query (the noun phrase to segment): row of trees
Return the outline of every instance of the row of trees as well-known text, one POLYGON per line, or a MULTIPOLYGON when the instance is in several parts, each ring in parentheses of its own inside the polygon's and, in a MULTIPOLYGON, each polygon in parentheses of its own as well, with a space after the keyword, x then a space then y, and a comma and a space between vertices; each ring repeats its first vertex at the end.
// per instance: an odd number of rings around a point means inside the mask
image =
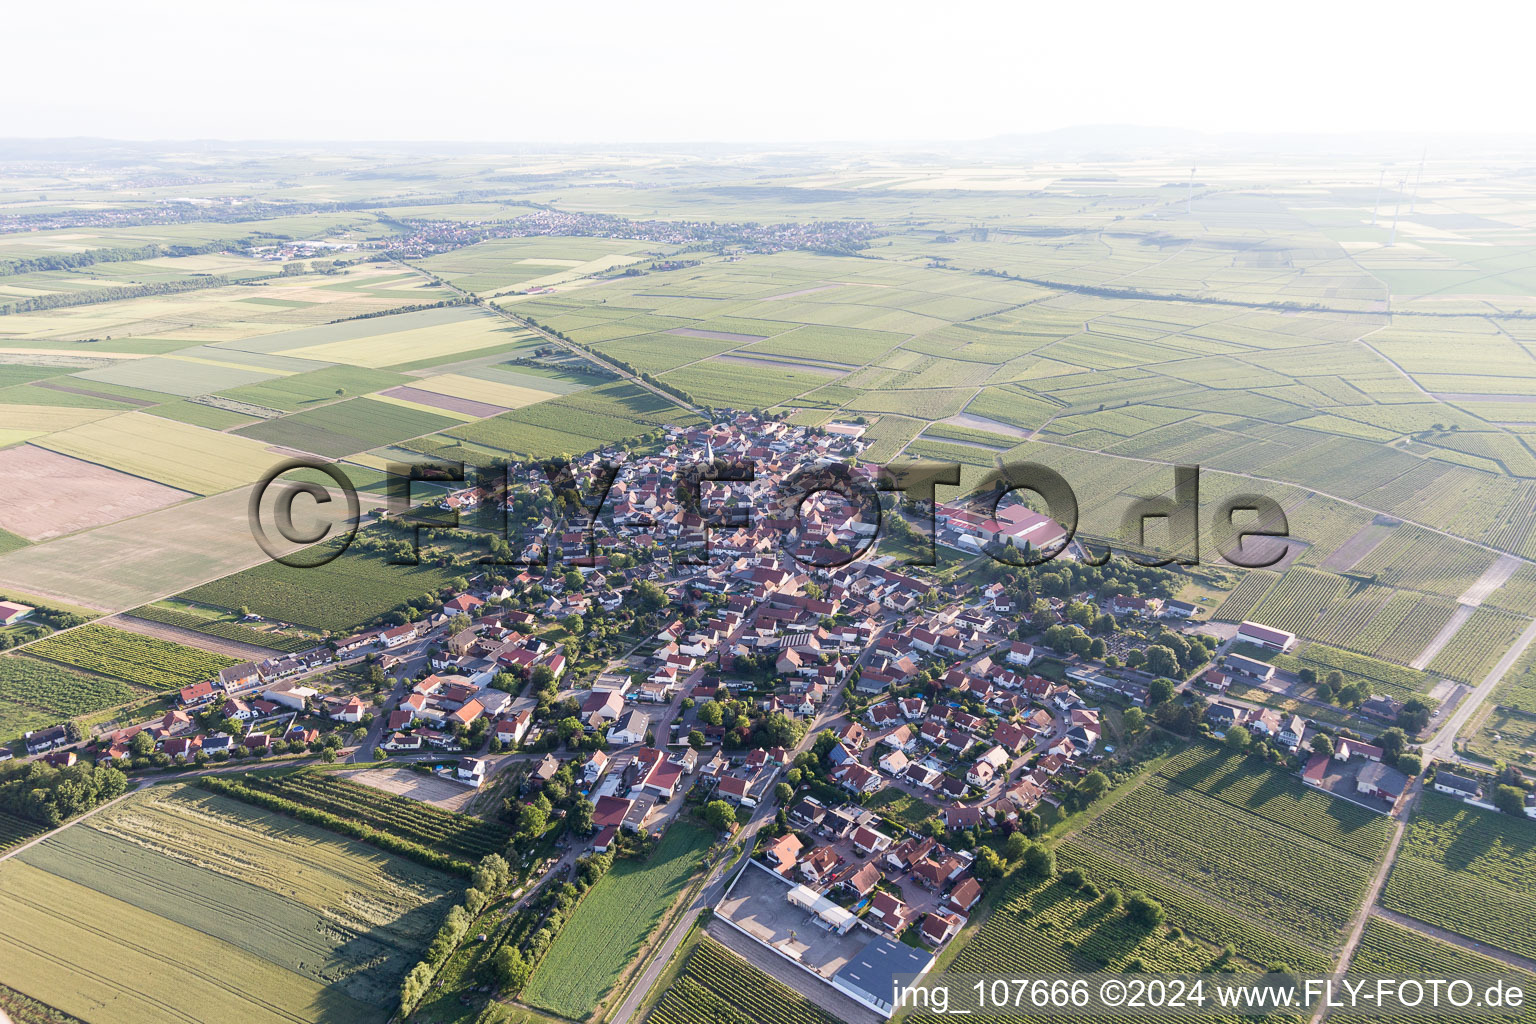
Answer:
POLYGON ((413 1011, 430 989, 436 973, 458 947, 469 930, 476 916, 485 906, 508 888, 512 878, 510 866, 499 854, 489 854, 478 862, 470 876, 471 884, 466 890, 464 901, 451 907, 422 959, 403 977, 400 993, 401 1011, 406 1015, 413 1011))

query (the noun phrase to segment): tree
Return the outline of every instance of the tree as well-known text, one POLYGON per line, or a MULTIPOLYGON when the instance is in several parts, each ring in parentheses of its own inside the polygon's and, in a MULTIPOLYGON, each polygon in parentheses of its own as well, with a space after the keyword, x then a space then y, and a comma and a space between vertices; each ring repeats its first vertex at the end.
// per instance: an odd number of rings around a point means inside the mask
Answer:
POLYGON ((1141 733, 1146 727, 1146 715, 1140 708, 1130 707, 1125 710, 1122 716, 1122 721, 1127 737, 1133 737, 1141 733))
POLYGON ((1053 875, 1056 869, 1055 853, 1050 849, 1038 843, 1030 843, 1021 859, 1021 870, 1028 876, 1036 878, 1044 878, 1053 875))
POLYGON ((706 804, 702 811, 702 816, 706 822, 720 832, 726 832, 733 831, 736 825, 736 818, 735 811, 731 804, 723 800, 715 800, 706 804))
POLYGON ((1128 896, 1126 907, 1126 915, 1128 920, 1140 927, 1149 931, 1161 925, 1165 919, 1165 910, 1159 903, 1139 891, 1128 896))
POLYGON ((1172 649, 1164 645, 1154 645, 1146 649, 1145 656, 1145 670, 1153 675, 1164 676, 1178 675, 1180 667, 1177 659, 1172 649))
POLYGON ((1085 775, 1077 784, 1075 788, 1083 794, 1089 802, 1099 799, 1109 789, 1110 781, 1102 771, 1094 770, 1085 775))
POLYGON ((1228 748, 1237 751, 1246 750, 1250 745, 1252 737, 1246 728, 1235 725, 1228 729, 1225 735, 1225 742, 1228 748))
POLYGON ((704 733, 700 730, 694 729, 688 735, 688 742, 691 747, 696 750, 703 750, 707 745, 707 739, 704 733))
POLYGON ((401 984, 400 999, 402 1012, 408 1014, 413 1011, 430 987, 433 975, 432 967, 424 961, 416 964, 404 977, 401 984))
POLYGON ((1335 749, 1332 737, 1324 733, 1318 733, 1311 742, 1311 750, 1316 754, 1321 754, 1332 756, 1335 749))
POLYGON ((550 805, 548 799, 541 794, 539 798, 523 805, 518 818, 518 838, 530 840, 542 835, 547 828, 550 805))
POLYGON ((1513 785, 1498 785, 1493 792, 1492 803, 1497 809, 1507 814, 1524 816, 1524 791, 1513 785))
POLYGON ((794 790, 787 782, 780 782, 775 787, 775 798, 781 804, 785 804, 792 798, 794 790))
POLYGON ((724 717, 724 711, 720 702, 712 699, 699 706, 697 713, 698 720, 709 726, 717 727, 722 724, 724 717))
POLYGON ((155 749, 154 740, 147 731, 141 731, 133 736, 129 742, 129 749, 132 757, 147 757, 153 754, 155 749))
POLYGON ((1387 763, 1394 763, 1404 751, 1407 744, 1407 737, 1403 730, 1393 726, 1380 734, 1375 738, 1375 744, 1382 748, 1383 758, 1387 763))
POLYGON ((1418 755, 1405 753, 1399 756, 1396 761, 1396 767, 1407 776, 1412 777, 1417 776, 1423 769, 1422 760, 1418 755))
POLYGON ((1174 685, 1172 681, 1166 678, 1156 678, 1149 684, 1148 693, 1148 703, 1151 707, 1167 703, 1172 697, 1174 693, 1174 685))
POLYGON ((591 834, 594 827, 593 817, 595 808, 592 802, 584 797, 579 797, 571 808, 568 818, 569 827, 577 834, 584 836, 591 834))
POLYGON ((1011 863, 1016 863, 1020 862, 1030 845, 1026 836, 1021 831, 1015 831, 1008 838, 1005 844, 1004 851, 1007 860, 1011 863))
POLYGON ((514 943, 505 943, 497 952, 493 961, 493 967, 498 982, 505 993, 515 995, 520 993, 532 972, 532 966, 514 943))
POLYGON ((982 846, 976 852, 976 857, 972 869, 973 873, 978 880, 985 882, 993 881, 1002 876, 1004 869, 1004 864, 992 847, 982 846))

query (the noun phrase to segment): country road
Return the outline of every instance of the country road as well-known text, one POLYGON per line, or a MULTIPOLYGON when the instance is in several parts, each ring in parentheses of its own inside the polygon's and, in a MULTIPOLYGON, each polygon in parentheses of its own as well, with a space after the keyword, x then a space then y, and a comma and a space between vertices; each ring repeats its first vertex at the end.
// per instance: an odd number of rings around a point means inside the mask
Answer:
MULTIPOLYGON (((689 402, 642 379, 637 375, 555 335, 549 331, 509 312, 495 303, 463 289, 444 279, 439 279, 442 285, 475 305, 538 335, 550 343, 564 349, 625 380, 640 386, 669 402, 697 415, 703 415, 703 410, 689 402)), ((428 273, 399 257, 390 257, 398 264, 418 274, 428 273)))

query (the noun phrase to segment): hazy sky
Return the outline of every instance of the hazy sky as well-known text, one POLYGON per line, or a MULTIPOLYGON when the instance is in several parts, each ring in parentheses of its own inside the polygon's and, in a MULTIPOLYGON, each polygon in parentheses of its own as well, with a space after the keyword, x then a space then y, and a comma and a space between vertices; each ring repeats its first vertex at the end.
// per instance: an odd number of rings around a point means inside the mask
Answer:
POLYGON ((0 136, 100 136, 126 138, 446 139, 557 142, 960 139, 1104 123, 1268 132, 1518 132, 1532 129, 1529 58, 1536 5, 1466 3, 1075 3, 732 2, 572 3, 274 0, 251 4, 85 0, 63 5, 11 4, 4 15, 5 53, 0 62, 0 136))

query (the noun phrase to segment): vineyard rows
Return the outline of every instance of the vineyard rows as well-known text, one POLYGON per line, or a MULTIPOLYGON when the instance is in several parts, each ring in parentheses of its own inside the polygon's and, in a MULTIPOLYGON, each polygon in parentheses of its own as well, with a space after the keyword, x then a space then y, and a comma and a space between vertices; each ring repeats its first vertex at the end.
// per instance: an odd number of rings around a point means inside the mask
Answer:
POLYGON ((236 664, 235 660, 161 639, 122 631, 96 623, 90 623, 64 633, 55 634, 28 647, 27 652, 56 662, 96 672, 156 690, 178 689, 216 675, 220 669, 236 664))
POLYGON ((1112 883, 1125 891, 1140 890, 1163 904, 1172 921, 1191 933, 1217 946, 1231 944, 1238 953, 1257 964, 1285 963, 1293 967, 1307 969, 1326 969, 1333 960, 1312 947, 1272 933, 1256 924, 1223 910, 1182 888, 1134 870, 1073 841, 1068 841, 1057 848, 1058 863, 1062 868, 1079 867, 1100 884, 1112 883))
POLYGON ((475 817, 444 811, 431 805, 320 772, 302 772, 281 776, 248 774, 242 778, 248 786, 348 819, 456 858, 474 860, 503 849, 511 835, 506 828, 475 817))
POLYGON ((308 650, 315 646, 315 641, 302 637, 264 632, 237 623, 150 605, 146 605, 128 612, 132 617, 191 630, 211 636, 287 653, 294 653, 308 650))
POLYGON ((0 657, 0 697, 63 717, 73 717, 121 705, 143 695, 120 680, 82 673, 53 663, 19 654, 0 657))
POLYGON ((1255 607, 1278 578, 1276 574, 1259 570, 1249 571, 1213 614, 1213 618, 1225 621, 1239 622, 1248 618, 1255 607))
POLYGON ((1536 916, 1536 823, 1478 808, 1426 791, 1415 811, 1382 896, 1382 904, 1409 916, 1478 939, 1525 956, 1536 956, 1536 934, 1529 925, 1536 916))
POLYGON ((47 826, 5 812, 0 810, 0 852, 3 852, 28 841, 48 831, 47 826))
POLYGON ((1239 812, 1215 799, 1181 787, 1176 793, 1149 782, 1101 815, 1081 836, 1087 841, 1124 854, 1223 903, 1327 948, 1333 946, 1363 897, 1368 881, 1368 863, 1340 857, 1337 849, 1255 816, 1239 812))
POLYGON ((1412 661, 1437 634, 1449 619, 1455 609, 1455 604, 1447 599, 1425 596, 1414 607, 1385 641, 1371 653, 1386 660, 1404 663, 1412 661))
POLYGON ((743 961, 706 938, 693 951, 684 970, 651 1014, 650 1019, 655 1024, 837 1024, 837 1020, 799 994, 743 961))
MULTIPOLYGON (((948 970, 960 973, 1011 976, 1036 976, 1100 970, 1199 973, 1210 969, 1218 955, 1216 947, 1174 939, 1159 930, 1150 933, 1131 924, 1123 915, 1097 907, 1097 893, 1075 891, 1059 878, 1044 882, 1019 878, 1010 884, 992 917, 960 951, 948 970)), ((1161 1018, 1154 1012, 1094 1016, 1107 1024, 1151 1024, 1161 1018)), ((1027 1022, 1047 1020, 1047 1016, 1018 1013, 989 1015, 988 1020, 1027 1022)), ((1081 865, 1092 883, 1102 886, 1111 880, 1081 865)), ((942 1017, 918 1015, 911 1019, 922 1024, 936 1024, 942 1017)))
POLYGON ((1294 778, 1253 764, 1248 756, 1196 747, 1177 755, 1163 766, 1159 773, 1176 785, 1192 788, 1215 799, 1339 848, 1346 852, 1373 862, 1384 854, 1392 832, 1391 819, 1306 786, 1294 778))
POLYGON ((1477 609, 1428 666, 1432 672, 1468 682, 1478 683, 1510 647, 1529 623, 1527 619, 1483 605, 1477 609))
POLYGON ((1341 578, 1330 574, 1308 569, 1292 569, 1287 572, 1266 595, 1254 614, 1255 619, 1273 628, 1308 636, 1315 636, 1319 613, 1329 605, 1343 587, 1341 578))
MULTIPOLYGON (((1368 920, 1349 973, 1356 976, 1379 976, 1452 978, 1495 974, 1519 979, 1518 983, 1529 993, 1536 984, 1536 976, 1516 972, 1506 964, 1375 917, 1368 920)), ((1345 1024, 1430 1024, 1431 1020, 1445 1020, 1432 1014, 1373 1010, 1367 1013, 1345 1011, 1333 1014, 1328 1019, 1345 1024)), ((1528 1003, 1518 1012, 1478 1014, 1483 1019, 1498 1024, 1532 1024, 1536 1019, 1536 1010, 1528 1003)))

